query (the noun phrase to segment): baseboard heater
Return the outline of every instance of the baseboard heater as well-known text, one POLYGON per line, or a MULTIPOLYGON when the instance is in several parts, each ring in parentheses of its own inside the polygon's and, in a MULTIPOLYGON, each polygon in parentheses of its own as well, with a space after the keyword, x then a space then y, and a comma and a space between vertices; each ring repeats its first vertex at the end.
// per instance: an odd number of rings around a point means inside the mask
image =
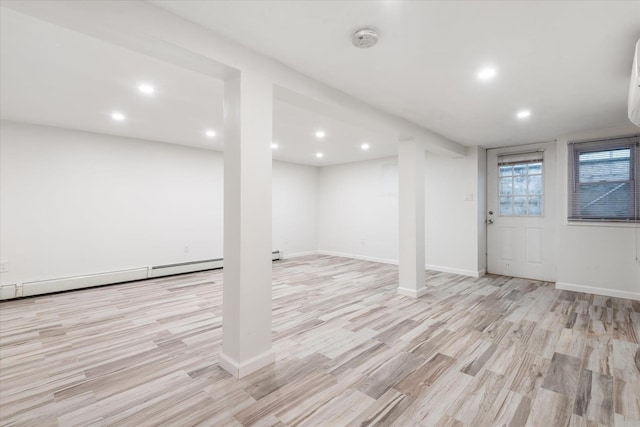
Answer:
MULTIPOLYGON (((0 287, 0 300, 31 296, 92 287, 147 279, 194 272, 223 268, 223 258, 197 261, 115 271, 95 274, 13 284, 0 287)), ((272 261, 283 259, 280 251, 272 251, 272 261)))
POLYGON ((180 263, 150 267, 148 273, 148 277, 151 278, 194 272, 222 268, 223 266, 223 261, 222 257, 217 259, 180 263))

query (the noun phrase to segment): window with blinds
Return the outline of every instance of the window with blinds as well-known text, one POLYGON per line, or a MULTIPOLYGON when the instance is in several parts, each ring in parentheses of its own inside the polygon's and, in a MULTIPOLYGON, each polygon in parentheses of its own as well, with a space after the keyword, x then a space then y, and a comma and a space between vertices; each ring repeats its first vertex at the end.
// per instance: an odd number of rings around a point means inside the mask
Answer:
POLYGON ((636 221, 640 219, 640 136, 632 136, 605 140, 569 143, 568 148, 568 169, 569 173, 568 182, 568 220, 573 221, 636 221))
POLYGON ((543 216, 543 151, 538 151, 523 153, 498 155, 498 164, 499 216, 543 216))

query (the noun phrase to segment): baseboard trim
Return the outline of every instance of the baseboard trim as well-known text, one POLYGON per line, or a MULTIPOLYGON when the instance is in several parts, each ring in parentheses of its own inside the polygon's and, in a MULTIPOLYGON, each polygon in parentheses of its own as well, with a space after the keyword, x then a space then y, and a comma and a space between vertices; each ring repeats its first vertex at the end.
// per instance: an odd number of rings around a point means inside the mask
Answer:
POLYGON ((397 289, 397 293, 404 296, 415 298, 419 298, 427 293, 429 289, 425 287, 418 289, 412 289, 408 288, 398 287, 397 289))
POLYGON ((398 260, 374 257, 359 255, 344 253, 323 250, 319 250, 315 254, 323 255, 341 257, 376 262, 388 264, 398 265, 398 260))
MULTIPOLYGON (((184 274, 223 268, 223 258, 205 260, 136 268, 125 270, 104 272, 70 277, 49 279, 19 283, 12 283, 0 285, 0 301, 17 298, 74 290, 114 284, 162 277, 179 274, 184 274)), ((272 260, 280 260, 282 255, 280 251, 273 251, 272 260)))
POLYGON ((476 271, 472 270, 468 270, 453 268, 427 264, 424 267, 428 270, 436 271, 440 272, 449 273, 466 276, 477 278, 479 278, 486 274, 486 270, 480 270, 476 271))
POLYGON ((289 254, 284 252, 281 252, 282 259, 288 259, 306 256, 314 255, 318 255, 320 253, 317 251, 305 251, 307 252, 303 252, 293 253, 289 254))
POLYGON ((114 283, 118 283, 139 280, 143 280, 148 278, 148 268, 133 269, 95 274, 56 279, 30 282, 25 282, 23 285, 22 294, 16 296, 31 296, 56 292, 79 289, 104 285, 114 283))
POLYGON ((611 297, 622 298, 640 301, 640 293, 602 288, 573 284, 562 282, 556 282, 556 289, 565 290, 584 293, 607 296, 611 297))
MULTIPOLYGON (((399 260, 374 257, 345 253, 323 250, 315 251, 315 254, 333 256, 376 262, 397 265, 399 260)), ((425 264, 425 269, 440 272, 456 274, 475 278, 479 278, 485 275, 486 271, 485 269, 476 271, 439 266, 430 264, 425 264)))
MULTIPOLYGON (((171 275, 202 271, 223 267, 223 259, 215 259, 177 264, 101 273, 74 277, 28 282, 19 287, 15 284, 1 285, 0 290, 0 300, 9 299, 92 287, 171 275)), ((398 260, 322 250, 287 254, 277 251, 272 255, 272 259, 288 259, 313 255, 323 255, 340 257, 387 264, 398 265, 398 260)), ((634 299, 638 299, 639 295, 630 292, 612 291, 605 289, 582 287, 575 285, 568 285, 575 287, 570 290, 634 299), (608 294, 607 291, 614 292, 608 294)), ((485 274, 485 270, 473 271, 426 264, 425 268, 429 270, 462 275, 477 278, 481 277, 485 274)), ((422 296, 410 290, 405 290, 409 293, 398 292, 415 298, 422 296)))
POLYGON ((235 360, 223 353, 220 354, 219 361, 219 366, 223 369, 228 372, 236 378, 240 379, 270 364, 275 362, 275 352, 271 349, 243 362, 239 362, 235 360))

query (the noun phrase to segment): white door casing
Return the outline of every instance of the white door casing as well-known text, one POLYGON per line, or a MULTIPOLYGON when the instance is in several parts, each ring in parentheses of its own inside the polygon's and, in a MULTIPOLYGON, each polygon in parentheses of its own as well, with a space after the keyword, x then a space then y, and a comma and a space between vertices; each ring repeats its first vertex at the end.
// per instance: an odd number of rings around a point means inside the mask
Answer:
POLYGON ((487 150, 487 269, 489 273, 547 281, 556 281, 556 262, 555 227, 557 211, 556 200, 556 147, 554 142, 530 145, 487 150), (533 189, 539 180, 539 164, 535 157, 542 157, 542 205, 538 205, 538 190, 533 189), (500 202, 500 179, 503 179, 502 208, 500 202), (501 178, 498 163, 500 157, 504 163, 501 178), (526 190, 522 189, 521 182, 525 182, 526 190), (510 178, 513 183, 511 188, 508 183, 510 178), (516 185, 516 178, 520 184, 516 185))

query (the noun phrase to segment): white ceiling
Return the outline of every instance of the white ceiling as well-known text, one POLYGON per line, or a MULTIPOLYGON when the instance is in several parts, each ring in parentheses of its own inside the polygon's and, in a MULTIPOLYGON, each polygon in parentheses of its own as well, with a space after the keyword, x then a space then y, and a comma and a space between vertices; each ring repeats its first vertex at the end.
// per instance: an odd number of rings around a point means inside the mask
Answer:
MULTIPOLYGON (((463 144, 490 147, 548 140, 567 134, 627 124, 626 103, 633 47, 640 34, 640 2, 446 2, 354 1, 350 2, 202 1, 152 1, 156 5, 206 27, 305 74, 389 112, 405 118, 463 144), (377 47, 360 51, 351 45, 350 34, 363 24, 377 28, 381 36, 377 47), (484 64, 498 67, 498 77, 491 82, 479 82, 475 74, 484 64), (519 108, 531 109, 533 115, 525 121, 514 118, 519 108)), ((2 7, 0 17, 0 118, 222 150, 222 81, 115 45, 2 7), (142 81, 153 83, 157 93, 145 98, 135 87, 142 81), (118 109, 129 117, 124 123, 115 123, 108 115, 118 109), (213 140, 203 136, 208 127, 219 133, 213 140)), ((395 136, 332 118, 277 99, 274 103, 274 140, 280 145, 273 158, 312 165, 333 164, 388 156, 397 153, 395 136), (313 135, 318 128, 327 131, 327 137, 319 142, 313 135), (366 140, 372 149, 365 153, 358 147, 366 140), (317 151, 326 153, 322 161, 314 158, 317 151)))
POLYGON ((207 128, 222 131, 222 83, 198 73, 192 72, 18 13, 8 9, 2 9, 0 16, 0 104, 3 119, 21 121, 189 145, 222 149, 221 138, 209 139, 204 136, 207 128), (151 96, 139 94, 137 87, 142 82, 153 83, 157 91, 151 96), (110 118, 112 111, 120 111, 128 118, 120 124, 110 118))
MULTIPOLYGON (((224 150, 222 108, 223 84, 219 79, 209 77, 31 17, 2 7, 0 17, 0 115, 2 119, 89 131, 219 150, 224 150), (153 84, 156 90, 152 96, 142 95, 136 87, 144 81, 153 84), (114 122, 110 116, 113 111, 122 112, 128 118, 123 122, 114 122), (212 140, 204 135, 207 129, 214 129, 217 134, 212 140)), ((327 165, 394 155, 397 151, 394 138, 311 112, 280 100, 274 100, 274 139, 279 148, 273 152, 276 159, 311 165, 327 165), (328 135, 319 141, 314 134, 320 128, 328 135), (365 152, 360 149, 362 142, 369 142, 371 149, 365 152), (319 151, 325 155, 320 161, 315 155, 319 151)))
POLYGON ((301 72, 387 111, 403 117, 465 145, 500 146, 551 140, 558 136, 592 129, 627 125, 626 103, 634 45, 640 37, 640 1, 448 1, 176 1, 158 0, 153 3, 279 61, 301 72), (350 44, 351 33, 362 25, 377 28, 380 37, 378 45, 368 50, 358 50, 350 44), (481 83, 476 78, 477 70, 488 63, 498 68, 498 77, 491 82, 481 83), (531 109, 531 117, 524 121, 515 119, 516 110, 531 109))

